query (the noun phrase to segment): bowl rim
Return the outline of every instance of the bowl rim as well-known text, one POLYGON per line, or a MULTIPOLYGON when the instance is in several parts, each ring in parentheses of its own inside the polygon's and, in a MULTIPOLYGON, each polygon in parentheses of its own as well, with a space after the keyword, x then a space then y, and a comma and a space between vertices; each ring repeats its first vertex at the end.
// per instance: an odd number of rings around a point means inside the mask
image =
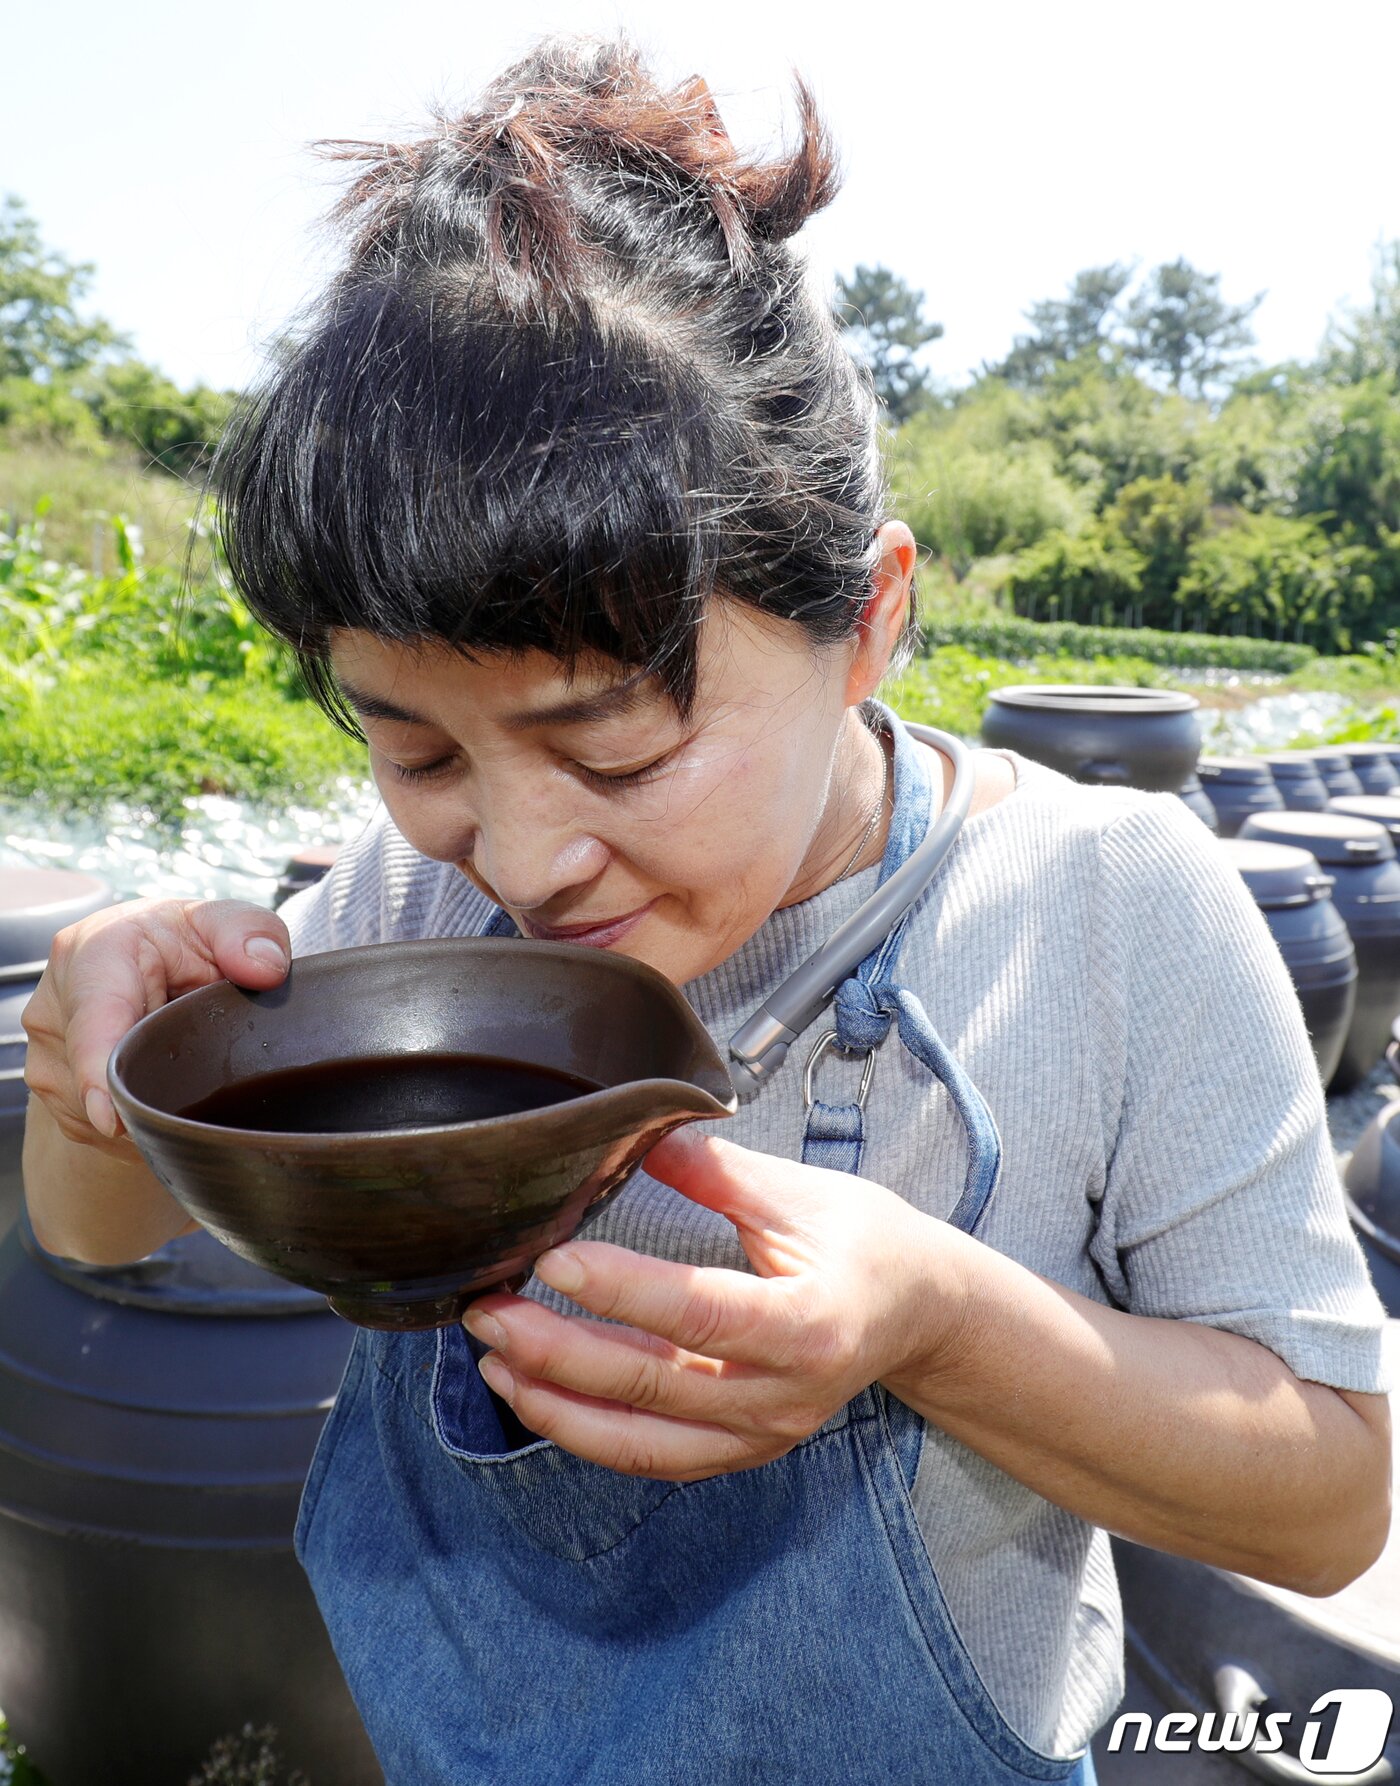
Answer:
MULTIPOLYGON (((133 1094, 121 1076, 127 1057, 154 1029, 157 1033, 171 1011, 191 1000, 207 1002, 230 989, 247 997, 258 991, 223 979, 183 994, 142 1017, 120 1038, 109 1056, 106 1078, 114 1103, 126 1122, 123 1103, 147 1126, 179 1139, 204 1135, 237 1141, 256 1150, 291 1149, 310 1141, 342 1150, 356 1143, 397 1139, 408 1141, 456 1134, 463 1130, 489 1131, 501 1125, 528 1121, 544 1129, 583 1106, 596 1111, 608 1100, 665 1087, 709 1103, 705 1114, 734 1114, 739 1102, 731 1084, 727 1099, 721 1099, 697 1081, 660 1075, 604 1086, 530 1110, 456 1122, 355 1130, 265 1130, 202 1122, 152 1105, 133 1094)), ((585 954, 594 965, 606 959, 609 971, 618 970, 661 993, 689 1032, 722 1061, 717 1045, 677 986, 649 964, 582 945, 520 938, 476 937, 400 939, 295 957, 292 964, 341 963, 350 957, 361 959, 367 951, 442 955, 509 945, 572 961, 585 954)), ((366 1057, 337 1055, 315 1065, 366 1057)))

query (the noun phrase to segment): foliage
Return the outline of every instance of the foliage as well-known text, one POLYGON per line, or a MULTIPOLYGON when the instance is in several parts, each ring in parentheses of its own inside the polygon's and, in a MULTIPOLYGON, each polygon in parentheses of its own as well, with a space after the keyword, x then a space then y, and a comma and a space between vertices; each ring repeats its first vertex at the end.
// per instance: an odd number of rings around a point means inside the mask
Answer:
MULTIPOLYGON (((1195 633, 1038 623, 1003 616, 988 622, 944 622, 924 628, 928 649, 956 645, 1014 662, 1026 662, 1046 654, 1086 659, 1128 657, 1180 670, 1223 669, 1292 676, 1314 663, 1315 653, 1305 646, 1195 633)), ((1370 666, 1370 658, 1354 660, 1370 666)))
MULTIPOLYGON (((100 573, 116 564, 110 514, 122 514, 139 530, 145 564, 153 569, 176 570, 184 560, 197 499, 195 490, 182 480, 145 469, 134 455, 110 445, 101 455, 56 444, 9 441, 0 427, 0 531, 12 534, 43 516, 43 550, 55 560, 80 564, 100 573)), ((209 573, 211 553, 200 546, 193 569, 200 581, 209 573)))
POLYGON ((189 1779, 188 1786, 310 1786, 301 1769, 284 1776, 281 1760, 275 1748, 278 1733, 272 1725, 255 1730, 251 1724, 245 1724, 239 1733, 219 1739, 198 1773, 189 1779))
POLYGON ((1017 336, 1008 357, 998 365, 983 370, 1014 385, 1035 387, 1044 384, 1061 364, 1090 362, 1101 365, 1118 357, 1111 330, 1116 318, 1115 307, 1134 274, 1131 264, 1115 264, 1083 270, 1071 281, 1066 298, 1034 302, 1024 314, 1032 326, 1029 334, 1017 336))
POLYGON ((135 530, 117 517, 112 523, 118 567, 114 576, 97 576, 44 557, 40 527, 0 535, 0 783, 8 797, 40 796, 60 807, 91 809, 115 797, 144 803, 157 823, 178 823, 189 795, 214 792, 255 799, 314 798, 342 775, 365 775, 364 749, 332 727, 304 697, 290 655, 261 629, 227 583, 212 579, 187 602, 175 575, 145 570, 135 530))
POLYGON ((1161 476, 1139 478, 1122 487, 1104 513, 1102 524, 1106 537, 1123 541, 1140 556, 1143 566, 1139 582, 1140 612, 1155 621, 1170 614, 1195 545, 1205 532, 1209 508, 1209 492, 1201 482, 1161 476))
POLYGON ((77 308, 90 286, 94 268, 90 263, 73 263, 42 243, 36 223, 16 195, 7 195, 0 205, 0 379, 47 377, 94 364, 111 353, 128 348, 130 342, 103 319, 84 319, 77 308))
POLYGON ((1261 293, 1242 305, 1228 305, 1220 295, 1221 276, 1204 274, 1182 258, 1157 267, 1127 306, 1124 319, 1128 336, 1127 355, 1136 363, 1160 374, 1173 392, 1187 388, 1202 397, 1233 369, 1236 354, 1254 344, 1249 321, 1265 294, 1261 293))
POLYGON ((928 389, 928 372, 917 363, 918 350, 943 335, 943 325, 923 318, 924 293, 916 291, 885 267, 858 265, 850 279, 837 275, 835 315, 839 325, 849 333, 858 354, 870 368, 876 393, 888 417, 896 424, 907 419, 918 409, 928 389))
POLYGON ((1400 241, 1379 244, 1373 254, 1370 303, 1366 306, 1346 308, 1330 323, 1321 354, 1321 370, 1326 377, 1340 384, 1356 384, 1378 377, 1394 387, 1400 386, 1400 241))
POLYGON ((921 544, 948 564, 957 580, 964 578, 975 560, 1029 546, 1052 530, 1077 528, 1090 511, 1085 495, 1056 474, 1050 450, 1040 441, 1021 445, 979 447, 964 443, 941 415, 928 412, 901 429, 894 448, 895 477, 903 495, 902 512, 921 544))
POLYGON ((79 305, 90 287, 92 265, 72 262, 43 244, 36 222, 12 194, 0 204, 0 432, 14 442, 50 441, 101 453, 110 441, 141 449, 153 466, 183 474, 201 465, 230 414, 234 395, 198 385, 188 393, 131 354, 131 341, 103 319, 82 316, 79 305))
POLYGON ((0 1786, 46 1786, 46 1781, 29 1758, 24 1744, 16 1742, 10 1734, 7 1721, 0 1714, 0 1786))
POLYGON ((1109 371, 1133 365, 1163 381, 1169 390, 1205 397, 1238 370, 1237 355, 1254 343, 1249 321, 1265 294, 1239 305, 1227 304, 1220 294, 1221 275, 1203 273, 1183 258, 1156 267, 1126 299, 1135 271, 1130 264, 1116 263, 1082 270, 1070 283, 1066 297, 1035 302, 1025 313, 1032 332, 1017 337, 1005 361, 984 368, 984 375, 1035 389, 1056 381, 1067 368, 1109 371))
POLYGON ((1014 607, 1029 619, 1072 620, 1077 612, 1084 621, 1112 626, 1116 615, 1135 611, 1147 565, 1139 553, 1109 529, 1097 527, 1075 535, 1058 530, 1016 556, 1003 586, 1014 607))
POLYGON ((1275 638, 1307 636, 1327 649, 1348 650, 1352 643, 1352 626, 1361 625, 1374 597, 1369 554, 1363 547, 1333 542, 1313 519, 1264 514, 1235 516, 1231 524, 1203 537, 1193 546, 1176 597, 1184 611, 1204 615, 1216 631, 1271 631, 1275 638))

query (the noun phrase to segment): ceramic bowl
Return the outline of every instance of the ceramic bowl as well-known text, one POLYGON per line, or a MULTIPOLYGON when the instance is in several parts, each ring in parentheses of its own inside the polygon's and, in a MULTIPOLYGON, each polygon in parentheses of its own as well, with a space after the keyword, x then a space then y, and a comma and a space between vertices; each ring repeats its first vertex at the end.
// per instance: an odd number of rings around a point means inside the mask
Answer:
POLYGON ((222 982, 183 996, 137 1022, 113 1051, 107 1075, 114 1103, 143 1157, 183 1208, 235 1253, 295 1283, 320 1291, 346 1319, 371 1328, 426 1328, 454 1321, 476 1294, 528 1272, 536 1256, 565 1239, 617 1189, 661 1136, 686 1121, 730 1115, 736 1106, 725 1062, 688 1004, 663 976, 641 963, 585 946, 502 938, 399 941, 297 959, 280 987, 259 993, 222 982), (224 1087, 287 1069, 415 1053, 456 1053, 503 1059, 572 1075, 599 1088, 538 1109, 472 1121, 306 1133, 227 1127, 183 1114, 224 1087))

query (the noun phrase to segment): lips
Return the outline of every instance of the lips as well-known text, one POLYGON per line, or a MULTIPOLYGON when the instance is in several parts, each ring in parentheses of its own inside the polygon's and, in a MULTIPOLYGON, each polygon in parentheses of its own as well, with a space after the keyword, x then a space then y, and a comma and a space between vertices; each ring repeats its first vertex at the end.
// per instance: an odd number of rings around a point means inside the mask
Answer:
POLYGON ((627 935, 650 911, 655 900, 628 913, 590 923, 550 926, 524 916, 517 920, 525 934, 536 940, 571 943, 600 948, 610 947, 627 935))

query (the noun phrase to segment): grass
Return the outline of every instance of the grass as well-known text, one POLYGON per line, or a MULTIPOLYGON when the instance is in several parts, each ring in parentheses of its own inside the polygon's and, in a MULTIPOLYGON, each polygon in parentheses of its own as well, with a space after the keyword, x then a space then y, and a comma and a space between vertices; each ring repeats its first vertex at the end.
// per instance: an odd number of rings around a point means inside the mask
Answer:
POLYGON ((115 568, 113 541, 105 517, 121 513, 140 528, 146 566, 152 570, 179 568, 197 498, 193 487, 165 473, 144 470, 139 458, 115 450, 100 456, 46 444, 11 445, 0 435, 0 527, 8 520, 22 525, 33 520, 46 499, 51 499, 44 527, 46 550, 58 560, 109 573, 115 568))
POLYGON ((174 827, 184 818, 186 797, 200 793, 218 793, 251 801, 314 803, 339 776, 367 777, 366 749, 340 732, 310 702, 289 699, 280 689, 250 679, 240 683, 201 680, 152 682, 130 667, 110 666, 99 658, 75 667, 63 678, 59 697, 0 703, 0 791, 6 799, 37 798, 57 809, 91 811, 116 798, 143 804, 155 824, 174 827))

